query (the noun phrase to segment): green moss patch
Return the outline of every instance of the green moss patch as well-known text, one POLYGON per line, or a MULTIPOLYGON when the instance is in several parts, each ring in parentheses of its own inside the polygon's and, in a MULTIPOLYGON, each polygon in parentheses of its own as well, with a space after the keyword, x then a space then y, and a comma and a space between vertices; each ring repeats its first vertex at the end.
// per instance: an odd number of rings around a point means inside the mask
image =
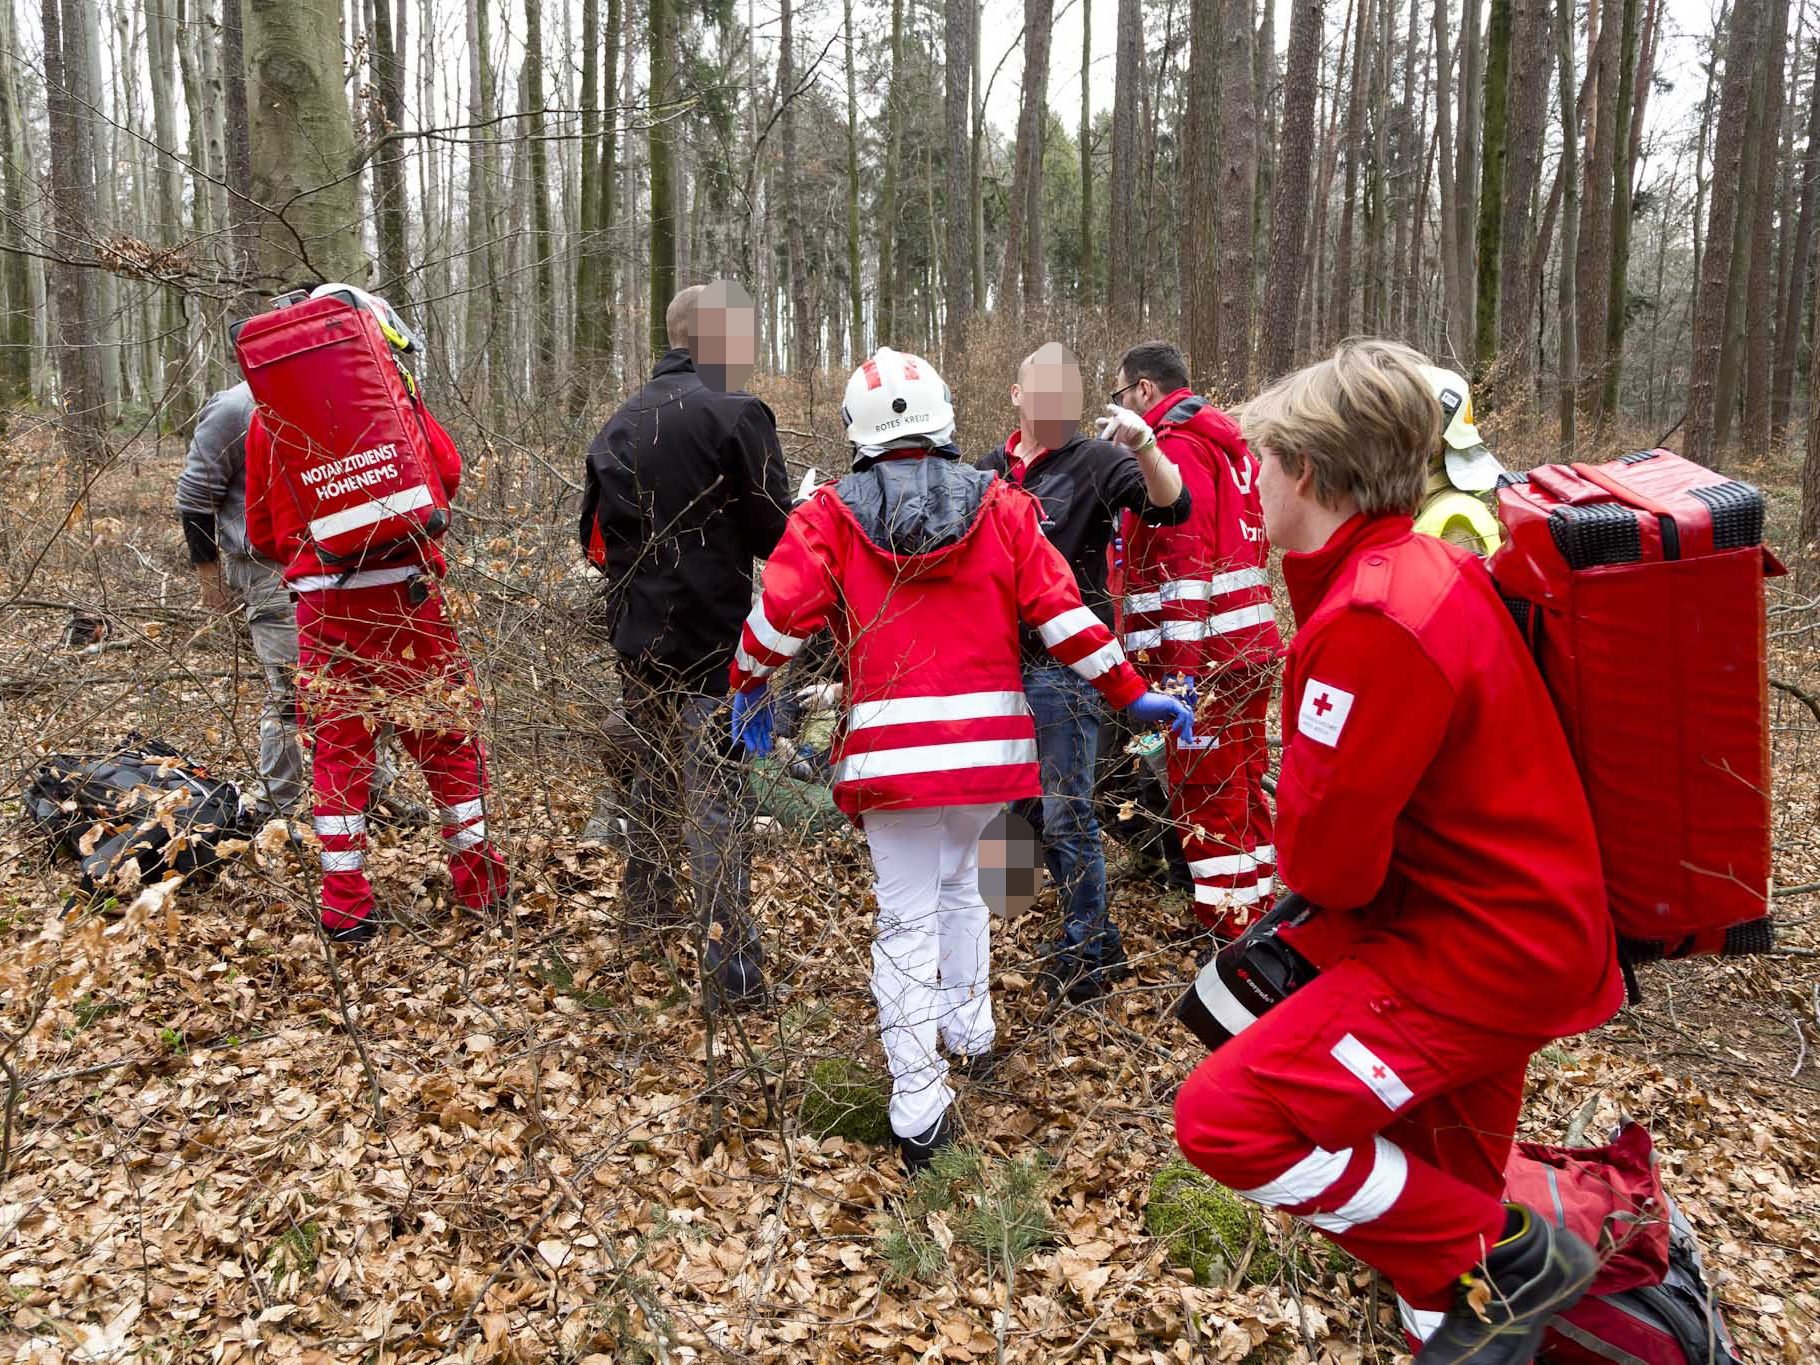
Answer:
POLYGON ((834 1136, 866 1144, 881 1145, 891 1141, 888 1081, 857 1061, 843 1058, 830 1058, 813 1063, 808 1067, 800 1111, 803 1128, 818 1139, 834 1136))

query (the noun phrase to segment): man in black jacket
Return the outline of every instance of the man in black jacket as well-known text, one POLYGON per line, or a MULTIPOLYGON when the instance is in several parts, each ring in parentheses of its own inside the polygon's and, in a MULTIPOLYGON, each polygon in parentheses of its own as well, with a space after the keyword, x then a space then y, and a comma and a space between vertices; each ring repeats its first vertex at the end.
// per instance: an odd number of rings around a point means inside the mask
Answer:
MULTIPOLYGON (((1186 520, 1191 502, 1179 475, 1140 416, 1111 404, 1097 440, 1079 432, 1084 390, 1076 358, 1059 343, 1048 343, 1024 360, 1010 394, 1020 424, 1004 445, 977 462, 1034 493, 1043 507, 1043 531, 1073 570, 1085 606, 1110 627, 1115 623, 1108 585, 1108 549, 1128 511, 1155 525, 1176 525, 1186 520)), ((1046 861, 1063 903, 1061 940, 1046 946, 1044 975, 1051 988, 1076 1003, 1105 994, 1124 967, 1125 956, 1118 930, 1108 917, 1102 837, 1092 804, 1098 742, 1108 712, 1095 691, 1050 658, 1041 640, 1027 632, 1023 644, 1025 693, 1036 718, 1044 798, 1024 811, 1043 839, 1046 861)))
POLYGON ((727 726, 714 718, 723 709, 729 668, 752 597, 754 559, 768 556, 782 533, 791 501, 773 413, 761 400, 739 390, 753 366, 754 315, 740 287, 718 282, 681 291, 665 314, 670 346, 647 384, 628 399, 596 436, 588 452, 580 540, 585 554, 604 574, 604 625, 616 653, 631 744, 623 800, 629 827, 624 893, 627 925, 636 933, 677 921, 673 857, 686 844, 704 942, 702 967, 723 999, 736 1004, 762 993, 756 928, 748 919, 751 804, 738 754, 722 742, 727 726))

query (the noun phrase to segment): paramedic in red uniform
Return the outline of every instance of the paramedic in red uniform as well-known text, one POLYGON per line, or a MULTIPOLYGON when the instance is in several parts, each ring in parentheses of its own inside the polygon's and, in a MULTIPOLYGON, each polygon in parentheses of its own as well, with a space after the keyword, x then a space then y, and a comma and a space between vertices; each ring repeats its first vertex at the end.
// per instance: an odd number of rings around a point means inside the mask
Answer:
POLYGON ((1140 413, 1165 457, 1177 466, 1192 503, 1189 518, 1177 527, 1126 517, 1127 561, 1120 625, 1123 647, 1149 681, 1186 680, 1199 703, 1194 746, 1168 745, 1169 808, 1193 879, 1196 915, 1223 936, 1235 935, 1269 903, 1275 862, 1270 813, 1263 786, 1268 763, 1266 723, 1275 660, 1280 650, 1267 569, 1269 547, 1258 503, 1255 458, 1231 418, 1189 389, 1186 366, 1176 346, 1155 340, 1132 348, 1122 357, 1111 404, 1140 413))
MULTIPOLYGON (((486 818, 487 783, 484 751, 474 728, 480 706, 472 671, 445 611, 440 582, 447 565, 434 539, 414 538, 391 561, 347 570, 319 559, 296 501, 281 484, 263 410, 255 410, 246 438, 247 535, 253 549, 284 566, 283 577, 295 599, 299 650, 299 690, 313 745, 314 829, 322 848, 321 923, 332 940, 363 943, 377 933, 374 890, 366 875, 367 809, 379 726, 390 720, 398 740, 420 766, 437 806, 457 902, 469 909, 489 909, 508 895, 507 869, 489 839, 486 818)), ((447 432, 420 406, 437 472, 450 501, 456 495, 462 471, 460 456, 447 432)), ((329 284, 314 292, 347 291, 379 315, 392 345, 411 352, 421 348, 386 302, 345 285, 329 284)))
POLYGON ((1244 409, 1244 433, 1261 460, 1260 488, 1269 535, 1280 548, 1297 631, 1285 665, 1276 837, 1281 881, 1321 909, 1284 935, 1321 973, 1210 1056, 1184 1085, 1176 1104, 1177 1141, 1194 1164, 1251 1199, 1301 1217, 1395 1283, 1424 1362, 1529 1363, 1547 1319, 1587 1290, 1596 1260, 1590 1249, 1530 1210, 1499 1201, 1529 1056, 1552 1040, 1603 1024, 1622 1002, 1622 984, 1591 817, 1552 703, 1482 565, 1466 551, 1412 531, 1441 417, 1414 352, 1389 342, 1358 341, 1272 387, 1244 409))
POLYGON ((949 1066, 936 1049, 940 1041, 961 1068, 977 1074, 991 1064, 994 1029, 989 994, 989 913, 980 894, 978 848, 983 831, 1004 803, 1040 795, 1038 730, 1026 697, 1019 624, 1036 632, 1052 658, 1142 724, 1171 723, 1186 731, 1192 718, 1180 702, 1147 690, 1099 615, 1085 604, 1065 558, 1041 533, 1037 498, 991 472, 960 463, 948 386, 926 360, 882 347, 850 377, 843 406, 855 472, 817 490, 794 511, 765 568, 763 595, 746 618, 730 672, 733 736, 761 753, 770 747, 772 725, 765 681, 821 629, 830 629, 845 666, 846 710, 834 750, 834 800, 864 830, 874 863, 879 914, 872 952, 872 987, 893 1084, 889 1117, 905 1163, 913 1173, 951 1141, 949 1066))

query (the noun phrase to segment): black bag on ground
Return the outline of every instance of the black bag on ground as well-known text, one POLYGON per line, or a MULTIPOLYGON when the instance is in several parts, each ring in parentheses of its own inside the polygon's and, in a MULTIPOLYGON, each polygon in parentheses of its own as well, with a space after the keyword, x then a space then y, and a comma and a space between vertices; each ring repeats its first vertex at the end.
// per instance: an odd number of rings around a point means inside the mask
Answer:
POLYGON ((1205 965, 1176 1007, 1176 1018, 1213 1052, 1318 974, 1318 969, 1278 935, 1281 929, 1303 922, 1314 911, 1307 899, 1291 891, 1280 898, 1270 912, 1231 943, 1219 949, 1205 965))
POLYGON ((50 755, 34 772, 23 796, 27 816, 50 843, 54 853, 80 859, 82 891, 92 893, 106 884, 129 858, 137 862, 141 882, 154 882, 173 871, 191 877, 210 871, 219 860, 218 843, 239 831, 239 791, 233 783, 209 778, 205 769, 166 744, 130 735, 114 752, 97 755, 50 755))

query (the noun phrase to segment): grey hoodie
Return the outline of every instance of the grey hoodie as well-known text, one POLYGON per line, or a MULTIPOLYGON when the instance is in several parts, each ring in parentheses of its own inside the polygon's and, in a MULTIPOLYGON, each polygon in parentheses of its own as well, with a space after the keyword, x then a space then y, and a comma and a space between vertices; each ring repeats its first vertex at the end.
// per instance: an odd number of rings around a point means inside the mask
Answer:
POLYGON ((184 524, 193 562, 207 562, 210 557, 199 553, 199 532, 206 538, 206 526, 212 523, 219 552, 232 556, 253 557, 246 535, 245 494, 245 438, 256 406, 248 384, 242 383, 211 395, 200 410, 177 487, 176 506, 184 524))

